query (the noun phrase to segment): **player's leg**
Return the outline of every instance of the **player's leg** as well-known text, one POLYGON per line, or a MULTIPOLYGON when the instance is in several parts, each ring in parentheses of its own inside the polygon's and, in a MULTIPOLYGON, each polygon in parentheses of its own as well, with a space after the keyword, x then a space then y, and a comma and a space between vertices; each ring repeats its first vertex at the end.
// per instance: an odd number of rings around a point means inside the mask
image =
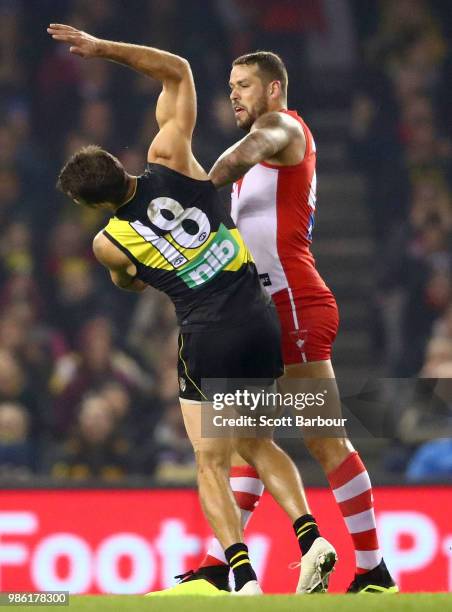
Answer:
MULTIPOLYGON (((240 455, 256 469, 265 486, 293 521, 294 529, 302 554, 313 559, 311 574, 299 592, 324 591, 327 585, 328 578, 336 559, 334 548, 321 537, 315 519, 310 513, 299 473, 291 459, 272 440, 272 432, 259 429, 259 437, 236 438, 236 447, 240 455), (320 551, 319 541, 325 543, 325 549, 320 551)), ((281 363, 281 329, 276 310, 270 309, 267 323, 264 327, 256 329, 254 333, 248 332, 248 343, 251 348, 246 361, 252 363, 256 376, 262 380, 266 378, 265 360, 281 363), (263 362, 260 371, 257 364, 260 358, 263 362)), ((253 373, 249 371, 248 378, 253 378, 253 373)))
MULTIPOLYGON (((187 433, 194 449, 198 470, 198 482, 200 501, 206 517, 216 536, 216 540, 224 556, 226 572, 225 578, 218 574, 218 568, 214 566, 194 572, 190 571, 175 577, 180 579, 179 584, 168 589, 148 594, 148 596, 210 595, 226 594, 229 590, 228 579, 229 569, 233 570, 237 594, 258 594, 262 592, 258 584, 248 556, 248 550, 243 541, 240 513, 229 486, 228 478, 231 450, 230 439, 205 438, 201 437, 201 401, 181 399, 181 408, 187 433)), ((196 395, 194 387, 185 393, 196 395)), ((224 572, 222 566, 219 571, 224 572)))
POLYGON ((240 512, 235 501, 229 484, 228 475, 230 464, 231 442, 229 438, 201 438, 201 402, 187 402, 181 399, 181 408, 186 430, 193 447, 197 465, 197 477, 200 500, 205 515, 224 549, 242 540, 242 533, 240 512))
MULTIPOLYGON (((344 437, 305 437, 304 441, 312 455, 320 464, 326 475, 353 542, 356 562, 356 576, 350 587, 351 592, 366 590, 376 592, 395 592, 397 589, 384 563, 379 545, 375 519, 372 488, 369 476, 363 462, 344 432, 344 437)), ((293 389, 293 379, 334 379, 334 372, 330 359, 294 364, 286 366, 286 375, 279 381, 282 393, 287 388, 293 389)), ((340 410, 340 399, 337 385, 328 384, 330 408, 337 414, 340 410), (337 407, 331 406, 331 402, 337 402, 337 407), (331 391, 335 392, 333 397, 331 391)))
MULTIPOLYGON (((317 436, 310 438, 306 435, 304 438, 306 445, 313 456, 321 465, 325 473, 329 473, 338 467, 354 450, 353 446, 346 436, 344 430, 344 436, 331 438, 317 436)), ((330 359, 316 362, 309 362, 286 365, 284 375, 279 381, 279 387, 282 393, 290 392, 294 389, 292 380, 314 379, 329 380, 333 381, 335 377, 330 359)), ((331 412, 335 414, 340 412, 340 400, 338 390, 336 384, 328 383, 328 391, 330 396, 328 400, 331 412), (337 402, 338 408, 332 406, 333 402, 337 402), (334 393, 335 397, 331 397, 331 393, 334 393)))
POLYGON ((181 399, 181 406, 186 430, 193 447, 197 464, 197 473, 199 496, 204 513, 216 537, 224 551, 225 557, 234 574, 235 588, 237 592, 247 591, 254 594, 257 589, 257 580, 248 555, 248 550, 243 541, 243 534, 240 510, 235 500, 230 486, 229 475, 231 448, 231 438, 217 438, 203 437, 201 433, 201 403, 188 402, 181 399))
MULTIPOLYGON (((264 486, 255 468, 251 466, 237 453, 233 452, 231 458, 230 483, 233 494, 241 513, 241 518, 242 528, 245 530, 253 513, 257 506, 264 490, 264 486)), ((205 556, 200 565, 198 570, 194 574, 206 576, 219 588, 225 590, 230 590, 229 585, 229 567, 222 547, 217 538, 213 537, 209 545, 205 556)))
MULTIPOLYGON (((231 361, 228 354, 229 346, 229 335, 224 332, 213 335, 202 333, 185 333, 179 335, 179 349, 178 370, 181 406, 186 429, 196 455, 201 503, 226 559, 234 574, 236 590, 254 593, 260 592, 260 588, 255 580, 255 575, 248 557, 247 549, 243 542, 243 531, 241 527, 241 514, 233 495, 228 476, 231 448, 229 437, 202 436, 201 419, 201 410, 206 408, 206 397, 202 390, 202 380, 217 379, 228 374, 224 370, 231 361)), ((180 577, 181 583, 166 591, 169 594, 184 594, 186 587, 192 593, 196 592, 200 594, 204 593, 204 585, 214 585, 219 589, 228 590, 228 571, 211 566, 208 571, 203 568, 195 572, 190 571, 180 577)))
MULTIPOLYGON (((298 471, 289 457, 271 441, 259 441, 260 453, 255 446, 256 439, 237 442, 238 447, 245 456, 249 458, 249 462, 236 452, 231 457, 231 486, 240 508, 247 507, 242 513, 242 525, 245 530, 265 486, 292 520, 302 555, 310 555, 314 559, 311 565, 311 571, 304 572, 304 581, 298 592, 307 592, 324 591, 327 587, 327 581, 336 560, 335 552, 326 540, 320 537, 319 529, 315 520, 310 511, 298 471), (263 473, 269 476, 260 478, 256 462, 258 462, 263 473), (295 491, 295 499, 287 494, 288 490, 295 491), (311 551, 312 546, 319 537, 315 549, 311 551)), ((208 551, 197 573, 198 575, 207 574, 222 589, 229 570, 219 541, 214 537, 209 546, 208 551)))
POLYGON ((240 438, 235 441, 235 447, 238 453, 251 465, 257 470, 265 487, 280 506, 285 510, 292 522, 297 520, 300 516, 310 513, 304 490, 299 473, 293 462, 284 451, 269 438, 257 438, 240 438))
POLYGON ((321 536, 315 518, 310 512, 300 475, 294 463, 286 453, 270 438, 260 437, 256 438, 238 438, 235 443, 237 452, 250 464, 256 469, 265 487, 280 506, 287 513, 293 524, 294 531, 299 545, 305 569, 302 580, 299 584, 297 592, 303 593, 326 592, 328 585, 329 577, 337 560, 336 552, 329 542, 321 536))
MULTIPOLYGON (((302 552, 312 560, 310 572, 305 572, 306 579, 300 592, 311 592, 315 590, 324 590, 332 568, 331 559, 336 560, 335 550, 324 539, 319 537, 318 528, 314 518, 310 513, 297 469, 288 456, 271 441, 253 438, 247 442, 241 442, 244 455, 256 470, 253 475, 254 484, 259 486, 258 471, 261 480, 265 481, 271 492, 293 520, 295 532, 302 552), (312 543, 318 539, 315 549, 311 551, 312 543)), ((280 362, 279 342, 280 338, 279 324, 275 314, 272 310, 267 321, 260 322, 253 332, 251 325, 245 330, 241 329, 228 335, 228 344, 237 341, 237 351, 232 355, 236 363, 240 352, 244 362, 241 370, 242 376, 235 374, 231 378, 265 379, 269 377, 268 362, 280 362), (249 353, 244 355, 241 348, 243 344, 248 347, 249 353), (252 371, 248 370, 245 364, 252 364, 252 371), (275 345, 274 355, 270 354, 275 345)), ((218 581, 218 568, 223 560, 220 554, 221 544, 214 540, 209 547, 209 552, 201 567, 194 573, 195 577, 207 573, 211 579, 218 581)), ((250 470, 236 454, 233 461, 233 470, 250 470)), ((243 478, 232 478, 230 483, 234 485, 234 480, 239 481, 238 486, 243 486, 243 478)), ((253 511, 256 499, 248 507, 248 512, 253 511)), ((271 365, 270 372, 274 371, 271 365)))

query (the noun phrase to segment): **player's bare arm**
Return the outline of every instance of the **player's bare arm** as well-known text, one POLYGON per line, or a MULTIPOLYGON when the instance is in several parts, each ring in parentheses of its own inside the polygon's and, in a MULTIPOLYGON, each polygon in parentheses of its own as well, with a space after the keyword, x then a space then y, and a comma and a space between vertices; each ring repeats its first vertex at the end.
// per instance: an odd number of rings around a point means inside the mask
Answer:
POLYGON ((156 108, 156 115, 159 131, 150 146, 148 153, 148 161, 166 165, 178 171, 194 175, 194 178, 208 178, 193 156, 191 150, 191 140, 196 120, 196 94, 191 69, 187 60, 171 53, 150 47, 100 39, 70 26, 61 24, 51 24, 47 30, 53 39, 70 44, 70 52, 85 59, 102 58, 127 66, 162 83, 162 89, 156 108))
POLYGON ((188 62, 179 56, 157 49, 149 47, 100 39, 68 25, 58 24, 51 24, 47 30, 54 40, 70 43, 70 52, 85 59, 96 58, 104 58, 128 66, 141 73, 165 83, 170 81, 179 82, 184 78, 189 67, 188 62))
POLYGON ((248 135, 221 155, 210 171, 209 176, 215 186, 220 187, 237 180, 256 164, 266 161, 280 165, 293 165, 299 163, 304 157, 306 146, 306 141, 304 133, 299 123, 289 116, 278 112, 269 112, 259 117, 254 123, 248 135))
POLYGON ((108 269, 113 283, 120 288, 130 291, 137 292, 141 292, 149 286, 136 277, 137 271, 135 264, 129 260, 127 256, 106 238, 102 232, 99 232, 93 240, 93 251, 97 260, 108 269))

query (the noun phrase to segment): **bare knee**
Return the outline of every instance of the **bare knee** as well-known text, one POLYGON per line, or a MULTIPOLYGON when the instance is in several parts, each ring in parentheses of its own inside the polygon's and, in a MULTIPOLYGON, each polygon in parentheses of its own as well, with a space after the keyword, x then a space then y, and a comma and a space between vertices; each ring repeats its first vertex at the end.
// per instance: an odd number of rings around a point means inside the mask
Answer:
POLYGON ((235 447, 236 452, 249 464, 255 467, 261 453, 271 445, 274 443, 270 438, 241 438, 236 440, 235 447))
POLYGON ((197 449, 195 452, 195 456, 198 470, 198 474, 201 474, 209 472, 228 472, 230 465, 230 458, 229 453, 221 452, 211 449, 197 449))

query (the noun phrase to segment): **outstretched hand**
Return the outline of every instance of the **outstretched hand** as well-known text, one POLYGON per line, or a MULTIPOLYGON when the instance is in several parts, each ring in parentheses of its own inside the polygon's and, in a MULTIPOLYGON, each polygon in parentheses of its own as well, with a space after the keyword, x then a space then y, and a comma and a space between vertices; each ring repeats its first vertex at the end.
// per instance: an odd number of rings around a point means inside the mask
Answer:
POLYGON ((71 45, 69 49, 70 52, 86 59, 96 57, 99 53, 102 41, 99 39, 85 32, 78 30, 74 27, 62 24, 50 24, 47 31, 52 37, 55 40, 67 43, 71 45))

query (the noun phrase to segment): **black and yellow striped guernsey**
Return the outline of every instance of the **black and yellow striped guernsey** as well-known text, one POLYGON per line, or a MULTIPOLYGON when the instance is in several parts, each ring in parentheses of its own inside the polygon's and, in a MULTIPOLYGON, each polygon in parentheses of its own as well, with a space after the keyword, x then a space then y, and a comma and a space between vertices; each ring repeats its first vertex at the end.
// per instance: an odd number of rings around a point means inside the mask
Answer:
POLYGON ((225 210, 212 183, 193 179, 159 164, 148 164, 146 172, 138 177, 136 191, 130 200, 119 208, 104 230, 105 236, 124 252, 136 266, 138 278, 168 295, 174 303, 179 324, 186 332, 239 325, 270 301, 261 286, 252 257, 230 216, 225 210))

